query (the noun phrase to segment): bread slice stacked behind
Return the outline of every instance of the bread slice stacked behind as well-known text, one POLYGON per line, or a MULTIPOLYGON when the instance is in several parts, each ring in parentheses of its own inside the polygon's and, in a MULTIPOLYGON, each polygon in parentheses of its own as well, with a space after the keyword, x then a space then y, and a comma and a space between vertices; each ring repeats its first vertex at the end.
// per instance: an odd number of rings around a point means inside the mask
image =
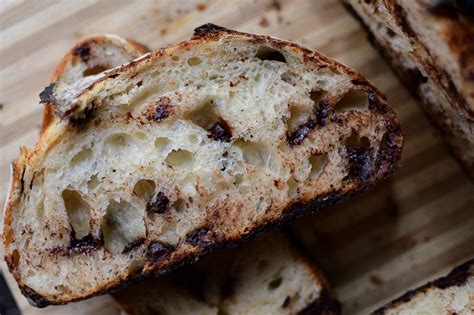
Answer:
POLYGON ((344 2, 350 6, 352 12, 358 17, 370 33, 372 41, 380 50, 401 78, 403 83, 415 94, 419 97, 424 108, 434 123, 440 127, 446 140, 471 177, 474 178, 474 22, 472 10, 472 2, 405 0, 379 0, 375 1, 345 0, 344 2))

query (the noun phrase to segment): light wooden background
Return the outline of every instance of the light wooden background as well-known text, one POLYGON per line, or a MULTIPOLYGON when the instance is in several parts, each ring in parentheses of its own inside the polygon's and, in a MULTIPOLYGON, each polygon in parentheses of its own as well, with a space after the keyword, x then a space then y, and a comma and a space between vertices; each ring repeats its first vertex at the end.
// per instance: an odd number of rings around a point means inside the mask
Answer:
MULTIPOLYGON (((32 146, 38 138, 42 106, 38 104, 38 95, 47 84, 55 65, 63 54, 82 36, 100 33, 115 33, 138 41, 153 49, 188 38, 196 26, 209 22, 243 31, 267 34, 296 42, 325 54, 359 70, 385 93, 401 119, 406 141, 401 169, 391 179, 353 201, 294 222, 291 227, 299 242, 326 273, 344 307, 344 314, 364 314, 410 288, 441 274, 474 255, 474 187, 441 142, 438 132, 432 128, 416 103, 399 83, 386 64, 366 40, 366 35, 356 22, 336 0, 281 0, 281 10, 277 10, 270 0, 251 1, 217 0, 208 2, 179 0, 167 1, 94 1, 90 0, 40 1, 20 1, 0 0, 0 203, 4 203, 9 177, 9 163, 17 156, 20 146, 32 146)), ((8 274, 8 280, 24 314, 118 314, 119 310, 110 297, 105 296, 66 306, 38 310, 28 306, 8 274)))

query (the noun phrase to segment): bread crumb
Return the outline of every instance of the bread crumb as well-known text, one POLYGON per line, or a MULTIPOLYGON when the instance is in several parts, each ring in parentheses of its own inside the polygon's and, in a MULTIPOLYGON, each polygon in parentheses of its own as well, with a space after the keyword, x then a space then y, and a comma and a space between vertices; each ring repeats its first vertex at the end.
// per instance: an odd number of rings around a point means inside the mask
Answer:
POLYGON ((383 280, 380 276, 376 274, 371 274, 373 275, 370 275, 369 279, 371 283, 378 286, 383 284, 383 280))
POLYGON ((195 6, 198 11, 203 11, 207 8, 207 4, 203 3, 197 3, 195 6))
POLYGON ((263 16, 260 21, 259 24, 259 25, 263 27, 267 27, 269 26, 269 22, 267 18, 263 16))
POLYGON ((2 103, 0 103, 0 109, 1 111, 4 107, 4 104, 2 103))
POLYGON ((162 35, 165 35, 167 31, 167 29, 166 28, 162 28, 160 31, 161 36, 162 35))
POLYGON ((279 11, 281 10, 282 6, 281 7, 281 2, 278 0, 272 0, 272 4, 273 8, 274 8, 279 11))

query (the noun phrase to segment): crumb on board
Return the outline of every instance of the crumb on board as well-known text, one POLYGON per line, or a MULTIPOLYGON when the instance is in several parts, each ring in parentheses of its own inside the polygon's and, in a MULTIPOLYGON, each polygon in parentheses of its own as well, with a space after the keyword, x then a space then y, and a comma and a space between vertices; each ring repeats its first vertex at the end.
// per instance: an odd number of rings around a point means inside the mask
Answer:
POLYGON ((380 276, 376 274, 371 274, 373 275, 370 275, 369 279, 371 283, 378 286, 382 284, 383 284, 383 280, 380 276))
POLYGON ((203 11, 207 8, 207 4, 203 3, 197 3, 195 6, 195 8, 199 11, 203 11))
POLYGON ((272 0, 272 5, 276 10, 280 11, 282 7, 281 4, 282 3, 278 0, 272 0))
POLYGON ((269 22, 267 18, 264 16, 263 16, 260 21, 259 24, 261 27, 265 27, 269 26, 269 22))
POLYGON ((161 36, 162 35, 165 35, 167 31, 167 29, 166 28, 162 28, 160 31, 161 36))
POLYGON ((0 103, 0 110, 3 110, 4 106, 4 104, 2 103, 0 103))

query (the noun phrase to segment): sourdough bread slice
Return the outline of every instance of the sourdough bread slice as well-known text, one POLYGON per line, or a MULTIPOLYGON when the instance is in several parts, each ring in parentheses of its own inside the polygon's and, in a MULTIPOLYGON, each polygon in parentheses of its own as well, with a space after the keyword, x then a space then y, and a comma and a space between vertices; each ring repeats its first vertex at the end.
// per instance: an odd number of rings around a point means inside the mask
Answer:
MULTIPOLYGON (((139 57, 147 52, 147 48, 133 41, 114 35, 96 35, 84 39, 78 42, 62 59, 56 68, 50 82, 55 82, 59 80, 73 82, 119 66, 139 57)), ((41 131, 42 132, 56 119, 53 113, 54 109, 52 104, 45 104, 45 107, 41 131)))
MULTIPOLYGON (((185 267, 167 276, 142 282, 115 294, 115 298, 129 314, 221 314, 306 314, 311 313, 340 314, 340 305, 331 295, 327 281, 303 255, 280 233, 275 231, 248 244, 245 248, 237 250, 228 250, 205 258, 196 265, 185 267)), ((89 37, 76 44, 65 56, 56 69, 52 81, 66 78, 69 82, 81 79, 93 70, 107 70, 132 60, 146 51, 144 47, 112 35, 89 37), (80 59, 72 62, 79 51, 88 51, 87 58, 83 52, 80 59)), ((53 107, 46 105, 45 114, 53 107)))
POLYGON ((25 294, 38 306, 63 303, 96 295, 154 273, 163 273, 220 247, 239 242, 269 226, 344 199, 375 184, 392 172, 399 163, 403 140, 398 120, 379 91, 358 73, 317 53, 293 44, 268 37, 235 32, 212 25, 197 28, 191 40, 156 51, 114 70, 74 83, 59 81, 42 92, 42 100, 52 102, 61 120, 47 128, 32 152, 24 149, 13 165, 13 179, 6 207, 4 227, 6 258, 10 270, 25 294))
POLYGON ((450 314, 469 315, 474 313, 474 259, 454 268, 447 276, 437 279, 422 286, 416 289, 409 291, 400 297, 377 310, 373 314, 401 315, 432 314, 446 315, 450 314))
POLYGON ((195 264, 186 266, 167 275, 154 279, 148 279, 118 292, 114 297, 130 315, 141 315, 158 314, 162 315, 213 314, 243 315, 250 314, 258 315, 275 314, 340 314, 340 304, 332 298, 328 285, 324 278, 291 244, 281 233, 273 231, 248 243, 244 248, 223 250, 204 258, 195 264))
POLYGON ((404 83, 415 95, 419 97, 424 108, 434 123, 440 127, 446 141, 452 148, 456 156, 463 164, 471 177, 474 178, 474 17, 472 2, 466 1, 382 0, 372 1, 344 0, 371 34, 372 41, 387 59, 404 83))

